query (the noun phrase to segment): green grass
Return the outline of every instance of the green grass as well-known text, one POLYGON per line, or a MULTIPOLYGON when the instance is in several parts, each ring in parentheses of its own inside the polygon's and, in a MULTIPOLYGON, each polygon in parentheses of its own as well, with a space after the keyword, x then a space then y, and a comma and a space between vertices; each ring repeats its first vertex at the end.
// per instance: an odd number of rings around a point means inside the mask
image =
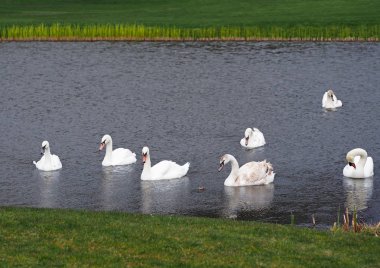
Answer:
POLYGON ((191 0, 187 1, 169 0, 112 0, 108 1, 96 0, 0 0, 0 40, 269 40, 319 40, 323 41, 336 40, 363 40, 378 41, 380 37, 380 1, 366 0, 239 0, 234 1, 226 0, 191 0))
POLYGON ((356 234, 350 233, 310 230, 302 228, 269 224, 228 220, 185 217, 140 215, 111 212, 94 212, 42 209, 2 208, 0 212, 0 266, 6 267, 11 266, 70 266, 135 266, 206 267, 376 267, 380 262, 380 242, 378 237, 363 233, 356 234))
POLYGON ((67 24, 140 24, 151 26, 173 26, 189 28, 198 27, 237 26, 279 26, 302 25, 315 26, 346 25, 350 26, 369 25, 380 25, 380 1, 366 0, 237 0, 233 1, 227 0, 127 0, 112 0, 108 1, 100 0, 0 0, 0 25, 24 24, 51 24, 57 22, 67 24))

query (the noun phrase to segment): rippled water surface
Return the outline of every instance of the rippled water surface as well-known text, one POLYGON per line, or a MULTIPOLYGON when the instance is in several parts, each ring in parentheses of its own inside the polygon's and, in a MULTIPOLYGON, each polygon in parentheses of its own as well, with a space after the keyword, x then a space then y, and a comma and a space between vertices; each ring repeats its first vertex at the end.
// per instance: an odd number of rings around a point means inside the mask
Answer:
POLYGON ((334 223, 339 208, 358 208, 360 216, 368 223, 380 220, 380 140, 379 136, 380 122, 380 43, 179 43, 42 43, 30 43, 0 43, 0 109, 1 131, 0 154, 0 205, 108 210, 161 214, 177 214, 289 223, 291 212, 297 224, 310 224, 313 213, 319 226, 328 226, 334 223), (273 185, 235 188, 224 187, 223 183, 230 170, 230 165, 218 174, 219 156, 229 152, 241 163, 266 159, 272 162, 276 175, 273 185), (187 178, 168 181, 140 182, 142 167, 140 153, 144 145, 149 145, 153 164, 162 159, 174 160, 179 163, 192 162, 187 178), (342 174, 347 150, 361 146, 375 159, 375 178, 360 180, 344 178, 342 174), (111 134, 115 147, 131 148, 139 157, 137 164, 115 168, 102 168, 101 162, 105 152, 96 153, 101 137, 107 133, 111 134), (39 159, 41 141, 49 140, 53 153, 60 156, 64 168, 57 172, 38 172, 31 161, 39 159), (264 134, 268 143, 264 147, 249 151, 242 149, 239 143, 246 127, 258 127, 264 134), (328 87, 333 88, 344 106, 335 112, 326 112, 321 107, 321 97, 328 87), (199 193, 198 186, 205 186, 205 191, 199 193))

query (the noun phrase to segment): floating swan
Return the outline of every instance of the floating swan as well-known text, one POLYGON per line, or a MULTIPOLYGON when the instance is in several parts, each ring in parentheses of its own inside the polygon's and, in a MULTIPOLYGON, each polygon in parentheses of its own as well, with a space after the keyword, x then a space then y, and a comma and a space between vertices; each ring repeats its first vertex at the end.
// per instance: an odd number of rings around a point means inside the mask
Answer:
POLYGON ((169 179, 180 178, 186 175, 189 169, 190 163, 188 162, 181 166, 176 163, 172 161, 164 160, 158 163, 152 167, 150 158, 149 149, 147 146, 142 149, 142 154, 144 166, 141 176, 141 180, 162 180, 169 179))
POLYGON ((265 139, 263 134, 259 129, 255 128, 247 128, 245 131, 245 136, 242 140, 241 138, 240 144, 244 147, 250 149, 258 147, 265 145, 265 139))
POLYGON ((57 170, 62 168, 62 165, 60 160, 58 156, 50 153, 50 149, 49 142, 47 141, 43 141, 42 144, 41 154, 44 154, 38 162, 34 161, 33 162, 37 169, 44 171, 50 171, 57 170))
POLYGON ((232 168, 230 175, 227 178, 224 183, 225 186, 238 186, 259 185, 268 184, 273 182, 275 174, 273 171, 273 168, 271 164, 265 160, 260 162, 256 162, 252 161, 245 164, 239 168, 239 165, 237 161, 231 154, 226 154, 221 157, 219 171, 221 171, 226 163, 231 162, 232 168))
POLYGON ((342 106, 342 102, 339 100, 337 98, 333 91, 330 88, 328 91, 324 93, 322 101, 322 107, 328 109, 332 109, 337 108, 342 106))
POLYGON ((358 148, 357 148, 348 152, 346 156, 348 163, 344 168, 343 170, 343 174, 345 177, 356 178, 365 178, 370 177, 374 175, 374 166, 372 157, 368 157, 367 153, 364 149, 358 148))
POLYGON ((106 145, 106 153, 102 163, 103 166, 107 166, 126 165, 131 164, 136 162, 136 154, 131 152, 129 149, 120 148, 113 150, 112 151, 113 146, 112 139, 110 135, 104 135, 102 139, 101 140, 101 145, 100 143, 99 151, 103 149, 106 145))

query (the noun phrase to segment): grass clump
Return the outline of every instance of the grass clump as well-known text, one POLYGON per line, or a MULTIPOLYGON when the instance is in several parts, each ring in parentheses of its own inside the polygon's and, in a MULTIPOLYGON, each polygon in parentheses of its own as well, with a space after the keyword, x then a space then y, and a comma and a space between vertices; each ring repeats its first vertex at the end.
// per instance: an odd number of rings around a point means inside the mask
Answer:
POLYGON ((339 209, 337 217, 337 223, 336 221, 331 229, 334 232, 342 232, 363 233, 370 234, 375 236, 378 237, 380 236, 380 222, 376 224, 372 225, 366 224, 365 222, 361 221, 358 219, 358 215, 356 209, 354 209, 350 216, 350 214, 348 208, 346 208, 346 210, 344 214, 343 215, 343 222, 344 223, 340 224, 340 209, 339 209))
POLYGON ((321 231, 271 224, 204 218, 142 215, 112 212, 95 212, 45 209, 3 208, 0 212, 0 266, 6 266, 134 266, 159 266, 182 267, 186 266, 235 267, 343 267, 375 267, 380 261, 379 253, 380 248, 379 238, 363 233, 358 234, 339 232, 321 231))

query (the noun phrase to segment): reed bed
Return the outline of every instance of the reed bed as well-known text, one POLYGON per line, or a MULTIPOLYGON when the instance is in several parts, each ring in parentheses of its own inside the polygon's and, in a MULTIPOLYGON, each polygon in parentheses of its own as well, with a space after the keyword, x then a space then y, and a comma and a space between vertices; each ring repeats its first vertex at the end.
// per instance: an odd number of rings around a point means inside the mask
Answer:
POLYGON ((281 27, 277 26, 247 27, 214 27, 192 28, 182 28, 174 26, 146 26, 142 25, 108 24, 98 25, 50 24, 52 25, 41 24, 37 25, 18 25, 0 26, 0 41, 88 41, 109 40, 140 41, 380 41, 380 25, 364 26, 297 26, 281 27))

